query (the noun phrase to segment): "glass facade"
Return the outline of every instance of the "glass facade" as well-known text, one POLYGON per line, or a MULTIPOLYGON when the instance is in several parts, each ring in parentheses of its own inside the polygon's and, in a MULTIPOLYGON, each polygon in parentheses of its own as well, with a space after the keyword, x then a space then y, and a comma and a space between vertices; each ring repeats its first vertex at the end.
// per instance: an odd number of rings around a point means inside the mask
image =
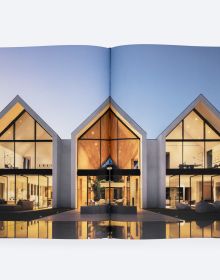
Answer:
POLYGON ((0 133, 0 168, 1 172, 0 181, 0 199, 4 199, 7 204, 17 204, 19 200, 26 200, 33 201, 33 208, 46 208, 52 206, 52 144, 53 146, 52 138, 23 108, 19 113, 10 123, 6 125, 0 133), (44 172, 40 172, 43 168, 44 172))
POLYGON ((78 209, 80 206, 99 205, 111 204, 114 205, 135 206, 140 207, 139 196, 139 176, 132 176, 130 171, 135 169, 139 171, 140 165, 140 140, 138 136, 117 117, 113 111, 109 109, 90 127, 78 138, 78 156, 77 160, 78 166, 78 171, 82 170, 86 170, 86 176, 78 176, 78 186, 77 190, 78 196, 78 209), (116 170, 126 170, 126 176, 112 175, 101 175, 100 171, 105 169, 109 166, 112 166, 113 172, 116 170), (97 175, 95 176, 91 175, 93 170, 97 170, 97 175))
POLYGON ((218 132, 204 119, 196 112, 192 111, 166 138, 166 169, 177 169, 212 168, 216 168, 220 167, 220 137, 218 132))
POLYGON ((52 169, 52 138, 27 112, 23 112, 20 117, 16 118, 7 128, 0 133, 0 168, 3 169, 52 169))
POLYGON ((108 176, 78 176, 78 203, 79 207, 82 206, 97 205, 95 206, 109 204, 113 205, 128 206, 135 206, 140 207, 139 196, 140 198, 139 191, 139 176, 112 176, 110 181, 108 176))
POLYGON ((107 160, 111 159, 115 167, 122 169, 133 169, 138 167, 140 160, 139 151, 140 139, 110 110, 109 110, 78 139, 78 169, 96 169, 103 168, 105 165, 107 160))
POLYGON ((7 203, 11 205, 16 204, 20 200, 26 200, 33 201, 33 208, 43 208, 52 207, 52 176, 40 175, 0 175, 0 199, 4 199, 7 203))
POLYGON ((218 200, 218 183, 220 176, 217 176, 216 172, 220 166, 220 135, 212 125, 195 110, 194 110, 186 116, 166 138, 166 167, 167 171, 166 182, 166 205, 174 208, 177 202, 186 202, 192 205, 194 205, 201 200, 212 201, 218 200))
POLYGON ((166 175, 166 202, 167 206, 175 207, 177 202, 186 202, 192 205, 194 205, 198 202, 202 200, 211 201, 215 201, 220 199, 219 193, 220 179, 220 175, 166 175))

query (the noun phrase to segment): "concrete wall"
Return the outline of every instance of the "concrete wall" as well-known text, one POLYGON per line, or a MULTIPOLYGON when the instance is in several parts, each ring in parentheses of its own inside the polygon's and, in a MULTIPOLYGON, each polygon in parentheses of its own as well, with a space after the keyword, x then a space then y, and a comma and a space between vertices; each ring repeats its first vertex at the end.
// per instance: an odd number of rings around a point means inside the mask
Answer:
POLYGON ((148 169, 147 164, 148 166, 147 159, 147 142, 146 137, 143 137, 142 141, 141 142, 141 179, 140 186, 142 189, 142 193, 141 191, 142 197, 141 195, 142 201, 142 208, 146 208, 148 207, 147 202, 148 193, 147 188, 148 169))
POLYGON ((71 140, 69 139, 67 140, 61 140, 59 146, 60 150, 59 155, 59 161, 60 165, 59 170, 59 185, 58 189, 57 206, 60 207, 71 207, 71 140))
POLYGON ((71 208, 75 208, 78 206, 76 201, 77 193, 77 138, 76 134, 72 133, 71 146, 71 208))
POLYGON ((60 147, 61 140, 59 137, 55 137, 54 139, 53 137, 53 168, 52 179, 53 191, 53 195, 52 204, 53 208, 56 208, 58 204, 57 205, 59 194, 59 189, 60 183, 59 185, 60 171, 60 153, 61 145, 60 147))
POLYGON ((166 192, 165 185, 166 174, 165 171, 166 171, 165 166, 165 145, 163 140, 154 139, 150 139, 148 140, 147 141, 147 208, 164 208, 165 206, 165 190, 166 192))
POLYGON ((165 208, 166 202, 166 161, 166 153, 165 140, 164 138, 160 138, 156 141, 158 141, 158 179, 159 177, 158 184, 158 194, 157 192, 158 198, 158 207, 163 208, 165 208))
POLYGON ((157 204, 159 203, 158 196, 159 175, 158 168, 159 170, 158 161, 159 156, 158 153, 158 140, 152 139, 148 139, 146 145, 147 143, 147 206, 148 208, 152 207, 152 208, 160 206, 157 204))

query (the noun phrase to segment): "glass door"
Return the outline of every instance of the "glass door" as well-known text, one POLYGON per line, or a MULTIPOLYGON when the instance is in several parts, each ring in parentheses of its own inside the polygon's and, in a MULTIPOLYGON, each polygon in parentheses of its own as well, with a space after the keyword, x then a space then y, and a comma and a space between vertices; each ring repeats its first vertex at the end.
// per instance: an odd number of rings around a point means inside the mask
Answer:
POLYGON ((4 200, 7 201, 8 199, 8 180, 7 176, 0 176, 0 200, 4 200))
POLYGON ((101 176, 78 176, 77 201, 78 209, 82 206, 95 206, 106 205, 110 204, 116 206, 135 206, 140 207, 140 199, 139 180, 139 176, 129 176, 111 175, 110 177, 105 175, 101 176))
POLYGON ((203 199, 203 176, 201 175, 190 176, 191 195, 191 205, 194 205, 199 202, 203 199))
POLYGON ((78 176, 77 200, 78 209, 82 206, 96 206, 109 204, 109 198, 111 194, 109 187, 109 183, 108 176, 91 176, 87 175, 89 176, 78 176))
POLYGON ((172 175, 167 178, 167 200, 170 201, 166 203, 171 207, 176 207, 176 203, 180 202, 183 198, 182 197, 182 188, 180 188, 180 180, 179 175, 172 175))
POLYGON ((212 179, 212 186, 213 200, 215 201, 219 201, 220 199, 220 175, 213 175, 211 181, 212 179))
POLYGON ((39 208, 47 208, 48 206, 47 192, 48 188, 48 180, 47 176, 45 176, 39 175, 39 194, 38 192, 39 198, 38 196, 39 202, 39 208))
POLYGON ((16 175, 16 202, 18 202, 20 200, 27 200, 27 194, 28 184, 28 180, 27 176, 21 175, 16 175))

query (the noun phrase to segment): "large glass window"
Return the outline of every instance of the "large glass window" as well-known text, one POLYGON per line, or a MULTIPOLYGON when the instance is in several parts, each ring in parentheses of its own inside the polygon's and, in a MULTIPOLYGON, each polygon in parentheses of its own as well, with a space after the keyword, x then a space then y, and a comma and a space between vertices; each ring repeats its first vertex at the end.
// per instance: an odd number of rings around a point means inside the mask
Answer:
POLYGON ((212 201, 213 199, 212 189, 211 176, 209 175, 204 175, 203 178, 203 188, 202 199, 208 201, 212 201))
POLYGON ((123 122, 110 110, 109 110, 89 128, 85 131, 83 135, 78 139, 78 169, 97 169, 101 168, 105 165, 106 161, 110 159, 112 163, 116 168, 125 169, 130 169, 139 168, 140 162, 139 164, 140 159, 139 152, 140 139, 123 122))
POLYGON ((214 201, 220 201, 220 175, 215 175, 217 176, 212 176, 212 183, 213 195, 214 201))
POLYGON ((191 176, 191 204, 195 204, 203 199, 203 180, 202 175, 198 175, 196 176, 191 176))
POLYGON ((5 169, 13 168, 18 169, 52 169, 52 137, 30 116, 24 109, 13 121, 6 126, 0 134, 0 168, 5 169))
POLYGON ((7 201, 8 199, 8 180, 6 176, 0 176, 0 199, 3 199, 7 201))
POLYGON ((7 175, 6 178, 7 178, 8 186, 8 191, 7 198, 6 200, 8 204, 12 204, 15 203, 16 194, 15 181, 15 175, 7 175))
POLYGON ((36 145, 36 168, 39 169, 52 169, 52 142, 37 142, 36 145))
POLYGON ((167 142, 166 147, 166 167, 169 168, 180 168, 180 166, 182 163, 182 142, 167 142))
POLYGON ((33 118, 26 112, 24 112, 20 118, 15 122, 15 140, 34 140, 35 136, 35 122, 33 118))
POLYGON ((46 208, 48 205, 48 193, 49 181, 47 176, 39 176, 39 208, 46 208))
POLYGON ((3 169, 9 169, 14 168, 14 143, 12 142, 0 142, 0 168, 3 169))
POLYGON ((81 139, 83 140, 78 141, 78 169, 98 169, 100 166, 100 141, 98 140, 87 140, 81 139))
POLYGON ((210 124, 195 110, 194 110, 186 116, 166 138, 166 169, 178 168, 182 169, 207 168, 220 168, 220 135, 218 131, 210 124))
POLYGON ((37 122, 36 125, 36 139, 39 140, 52 140, 52 137, 40 126, 37 122))
POLYGON ((2 133, 1 137, 0 135, 0 140, 3 140, 1 141, 6 140, 13 140, 14 134, 13 136, 14 131, 14 127, 12 125, 9 129, 2 133))
POLYGON ((191 198, 190 187, 190 176, 188 175, 181 175, 180 178, 180 187, 182 194, 182 200, 179 201, 181 202, 185 202, 190 203, 191 198))
POLYGON ((25 176, 16 175, 16 202, 18 202, 20 200, 27 200, 27 196, 28 182, 28 178, 25 176))
POLYGON ((182 135, 183 131, 182 130, 183 128, 182 121, 167 137, 167 139, 182 139, 183 137, 183 133, 182 135))
POLYGON ((31 169, 35 168, 35 143, 33 142, 15 142, 15 168, 18 169, 31 169))
POLYGON ((39 195, 38 188, 39 180, 39 176, 35 176, 31 175, 33 176, 28 176, 28 192, 27 190, 28 196, 28 200, 33 201, 33 206, 37 208, 39 204, 39 197, 38 193, 39 195))
POLYGON ((34 175, 5 175, 0 177, 0 199, 4 199, 7 204, 16 204, 20 200, 28 200, 33 202, 33 208, 45 208, 52 207, 52 176, 34 175))
POLYGON ((181 198, 182 193, 180 191, 180 180, 178 175, 176 176, 167 176, 166 179, 166 205, 171 207, 175 207, 177 202, 179 202, 182 197, 181 198))
POLYGON ((108 176, 78 176, 78 207, 82 206, 93 205, 105 205, 110 203, 113 205, 135 206, 140 207, 139 180, 139 176, 113 176, 109 182, 108 176))
POLYGON ((129 139, 131 140, 119 140, 117 141, 118 145, 118 161, 117 161, 119 169, 131 169, 140 168, 137 166, 139 159, 139 140, 133 140, 129 139))
POLYGON ((205 160, 206 168, 216 168, 220 167, 220 140, 219 142, 215 142, 211 141, 213 142, 206 142, 205 145, 205 160))
POLYGON ((193 110, 184 120, 184 139, 204 139, 204 122, 193 110))
POLYGON ((204 166, 204 142, 183 142, 183 163, 182 167, 193 168, 203 168, 204 166))
POLYGON ((175 207, 177 202, 186 203, 191 204, 189 205, 194 205, 200 201, 203 200, 209 201, 218 200, 220 196, 220 187, 219 189, 220 183, 220 176, 204 175, 171 175, 166 177, 166 205, 170 207, 175 207))

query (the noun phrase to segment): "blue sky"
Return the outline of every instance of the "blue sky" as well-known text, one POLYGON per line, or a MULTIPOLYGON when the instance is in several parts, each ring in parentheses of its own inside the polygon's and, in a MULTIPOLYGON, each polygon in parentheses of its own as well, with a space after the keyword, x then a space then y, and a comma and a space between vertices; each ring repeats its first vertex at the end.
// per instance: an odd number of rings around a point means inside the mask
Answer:
POLYGON ((111 75, 111 90, 112 96, 117 103, 147 132, 148 138, 156 138, 200 93, 204 94, 220 111, 220 48, 200 47, 190 47, 150 45, 134 45, 114 48, 111 53, 111 64, 112 68, 111 75))
POLYGON ((109 96, 109 50, 104 48, 81 46, 59 46, 57 47, 41 47, 19 48, 0 48, 0 111, 18 94, 62 137, 63 138, 70 138, 73 130, 92 112, 109 96))
MULTIPOLYGON (((185 108, 195 98, 202 93, 220 110, 220 48, 200 47, 188 47, 141 45, 114 47, 111 52, 111 94, 114 99, 147 133, 149 138, 156 138, 185 108)), ((104 48, 84 46, 58 46, 54 47, 0 48, 0 111, 18 94, 63 138, 70 138, 71 132, 109 96, 109 69, 110 65, 108 49, 104 48)))

